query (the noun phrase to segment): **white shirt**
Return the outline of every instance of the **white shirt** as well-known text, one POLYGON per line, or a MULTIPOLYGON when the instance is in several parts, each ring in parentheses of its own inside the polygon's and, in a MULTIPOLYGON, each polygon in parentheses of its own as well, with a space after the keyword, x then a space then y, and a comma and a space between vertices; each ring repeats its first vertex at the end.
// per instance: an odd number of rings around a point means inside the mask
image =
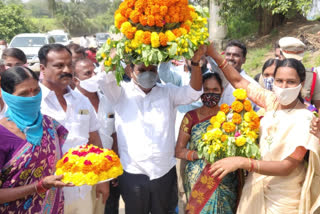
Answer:
MULTIPOLYGON (((63 153, 67 152, 71 148, 80 145, 87 144, 89 137, 89 133, 99 130, 99 123, 96 116, 95 111, 90 102, 85 96, 79 93, 74 91, 68 87, 68 93, 64 94, 64 98, 67 104, 67 109, 65 113, 59 102, 54 91, 52 91, 42 84, 40 82, 40 85, 42 92, 41 113, 49 116, 53 118, 66 128, 68 131, 68 135, 66 140, 62 148, 63 153)), ((65 204, 70 204, 80 198, 85 198, 87 194, 91 194, 91 186, 83 185, 85 186, 64 188, 65 204)))
MULTIPOLYGON (((98 131, 100 136, 101 141, 104 148, 111 149, 113 144, 113 139, 111 136, 115 131, 115 126, 114 121, 115 123, 114 116, 114 112, 112 106, 112 105, 108 100, 102 93, 98 91, 97 93, 99 98, 99 101, 98 112, 96 112, 100 127, 98 131)), ((79 93, 81 93, 76 87, 75 91, 79 93)))
POLYGON ((81 37, 80 42, 80 46, 85 47, 83 48, 88 48, 90 43, 90 41, 87 36, 85 39, 85 37, 81 37))
POLYGON ((195 90, 189 86, 178 87, 171 84, 164 85, 158 84, 146 95, 133 81, 126 83, 122 83, 120 88, 117 84, 113 73, 106 74, 102 72, 99 79, 99 85, 105 95, 114 106, 115 116, 115 121, 120 159, 125 171, 135 174, 143 174, 148 176, 151 180, 159 178, 163 176, 175 165, 176 161, 174 156, 175 148, 175 135, 174 131, 177 105, 188 104, 198 99, 203 92, 195 90))
MULTIPOLYGON (((230 105, 235 101, 235 97, 233 96, 233 92, 235 89, 225 78, 221 70, 220 72, 218 72, 223 81, 223 85, 224 89, 222 96, 219 102, 219 106, 220 105, 224 103, 230 105)), ((240 73, 241 76, 247 80, 252 83, 258 84, 255 80, 248 75, 246 74, 244 70, 243 69, 240 73)), ((255 109, 256 104, 252 103, 253 105, 253 109, 255 109)))

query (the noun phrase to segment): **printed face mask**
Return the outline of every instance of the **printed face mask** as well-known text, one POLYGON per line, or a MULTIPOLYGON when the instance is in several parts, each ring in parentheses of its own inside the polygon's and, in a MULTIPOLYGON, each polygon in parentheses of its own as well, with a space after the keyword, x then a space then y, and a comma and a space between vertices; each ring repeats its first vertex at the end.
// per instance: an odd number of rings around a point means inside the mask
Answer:
POLYGON ((148 71, 144 71, 146 72, 142 72, 137 75, 134 72, 133 74, 135 75, 137 84, 146 89, 151 89, 156 83, 158 78, 158 74, 156 72, 148 71))
POLYGON ((203 104, 208 107, 213 107, 217 105, 220 99, 221 95, 222 94, 212 93, 205 93, 201 95, 201 99, 203 104))
POLYGON ((263 78, 264 84, 264 88, 268 90, 272 91, 273 87, 274 78, 272 77, 266 77, 268 78, 263 78))
POLYGON ((292 103, 298 96, 302 87, 302 86, 300 83, 297 87, 291 88, 281 88, 275 85, 273 85, 273 90, 278 99, 279 103, 282 105, 288 105, 292 103))

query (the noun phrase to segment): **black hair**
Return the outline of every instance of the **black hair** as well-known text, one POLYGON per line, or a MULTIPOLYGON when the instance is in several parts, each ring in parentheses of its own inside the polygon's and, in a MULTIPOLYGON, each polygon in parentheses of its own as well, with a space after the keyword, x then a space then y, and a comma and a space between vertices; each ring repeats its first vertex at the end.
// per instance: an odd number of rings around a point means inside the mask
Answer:
POLYGON ((66 47, 71 51, 72 51, 77 54, 82 54, 84 59, 86 56, 86 54, 85 49, 78 44, 74 43, 70 43, 72 44, 68 44, 66 47))
POLYGON ((211 78, 216 79, 219 84, 221 89, 223 88, 222 84, 222 80, 218 73, 214 72, 210 72, 203 74, 202 79, 203 84, 206 80, 211 79, 211 78))
POLYGON ((64 50, 66 50, 70 55, 71 56, 72 54, 70 50, 65 46, 61 44, 53 43, 55 44, 48 44, 41 47, 38 53, 38 56, 41 64, 46 65, 47 63, 47 56, 50 51, 53 51, 58 52, 64 50))
POLYGON ((3 51, 2 58, 3 59, 5 60, 7 57, 12 57, 17 59, 23 62, 24 64, 27 63, 27 59, 26 56, 23 51, 17 48, 8 48, 3 51))
POLYGON ((30 69, 26 67, 22 66, 14 66, 16 67, 12 67, 1 73, 1 86, 2 90, 10 94, 14 93, 15 89, 15 86, 21 83, 25 80, 31 78, 35 79, 35 80, 39 81, 38 75, 30 69))
POLYGON ((238 40, 232 40, 230 41, 229 41, 226 47, 226 48, 235 46, 241 49, 242 51, 243 57, 245 58, 247 54, 247 50, 246 45, 238 40))
MULTIPOLYGON (((278 60, 275 70, 274 75, 275 77, 278 70, 278 68, 283 67, 289 67, 295 69, 299 77, 300 81, 300 83, 304 82, 306 78, 306 71, 304 66, 301 61, 297 60, 293 58, 289 58, 282 60, 278 60)), ((304 101, 300 93, 298 99, 303 103, 304 101)))
POLYGON ((264 64, 262 68, 262 75, 264 73, 265 69, 266 69, 271 66, 275 64, 277 65, 278 60, 273 58, 271 58, 267 60, 264 64))

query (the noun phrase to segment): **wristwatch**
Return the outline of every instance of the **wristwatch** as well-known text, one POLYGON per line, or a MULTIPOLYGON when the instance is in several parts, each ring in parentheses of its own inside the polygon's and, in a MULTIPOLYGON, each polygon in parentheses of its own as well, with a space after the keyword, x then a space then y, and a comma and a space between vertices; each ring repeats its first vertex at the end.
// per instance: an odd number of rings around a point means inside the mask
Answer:
POLYGON ((191 65, 194 66, 200 66, 199 62, 195 62, 191 61, 191 65))

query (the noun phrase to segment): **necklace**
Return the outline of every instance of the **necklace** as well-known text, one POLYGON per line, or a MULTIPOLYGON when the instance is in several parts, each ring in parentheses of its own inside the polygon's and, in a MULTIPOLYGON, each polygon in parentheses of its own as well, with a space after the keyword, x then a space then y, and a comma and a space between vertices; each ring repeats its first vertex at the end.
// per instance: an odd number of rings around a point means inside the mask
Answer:
MULTIPOLYGON (((299 102, 299 101, 298 99, 294 107, 289 109, 283 109, 281 110, 286 110, 287 113, 291 112, 292 110, 296 108, 299 102)), ((273 114, 273 118, 274 117, 276 116, 276 113, 279 109, 278 110, 280 103, 278 103, 278 105, 276 109, 273 114)))

